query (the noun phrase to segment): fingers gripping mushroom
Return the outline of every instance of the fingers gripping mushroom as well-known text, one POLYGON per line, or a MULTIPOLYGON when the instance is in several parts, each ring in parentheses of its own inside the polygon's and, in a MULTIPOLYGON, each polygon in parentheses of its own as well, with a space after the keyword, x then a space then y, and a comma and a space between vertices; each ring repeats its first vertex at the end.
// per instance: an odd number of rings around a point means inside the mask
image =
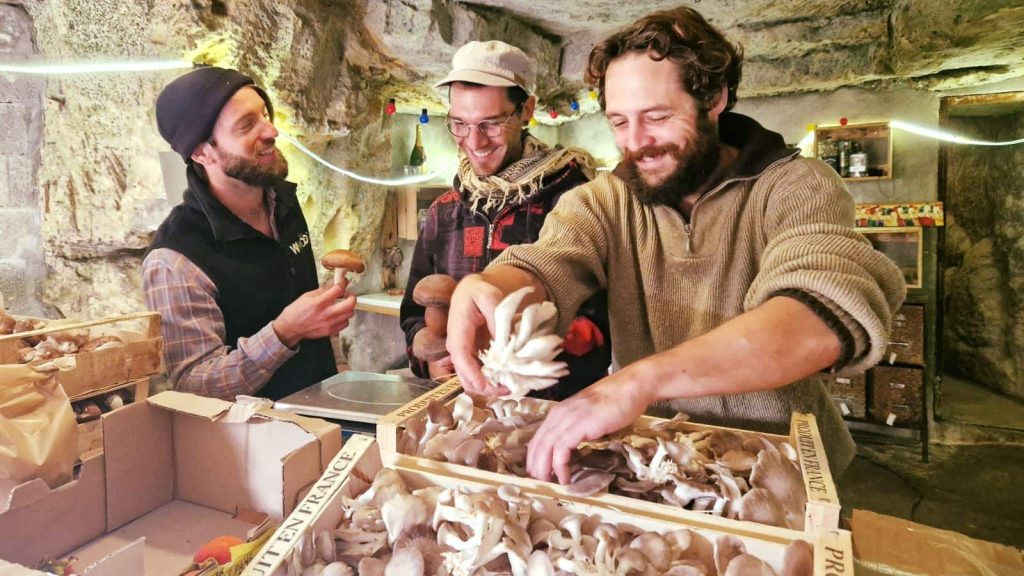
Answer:
POLYGON ((365 270, 365 265, 363 259, 356 253, 352 251, 343 249, 338 249, 329 252, 322 257, 322 265, 327 269, 334 270, 334 284, 342 286, 343 290, 347 289, 348 280, 346 276, 346 272, 352 272, 360 274, 365 270))
POLYGON ((413 299, 415 303, 426 308, 425 315, 426 329, 420 330, 414 338, 413 347, 413 354, 422 360, 428 362, 432 362, 442 359, 448 355, 445 345, 449 304, 457 282, 450 276, 443 274, 433 274, 423 278, 418 282, 413 291, 413 299))

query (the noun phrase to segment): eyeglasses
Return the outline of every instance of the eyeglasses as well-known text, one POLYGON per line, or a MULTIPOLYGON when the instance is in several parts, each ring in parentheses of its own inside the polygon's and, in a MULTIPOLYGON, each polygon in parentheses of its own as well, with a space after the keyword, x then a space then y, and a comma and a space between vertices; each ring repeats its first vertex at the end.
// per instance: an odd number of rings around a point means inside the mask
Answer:
POLYGON ((476 124, 469 124, 458 120, 446 119, 445 123, 450 133, 456 137, 461 138, 469 137, 472 128, 475 127, 479 133, 488 138, 493 138, 500 135, 511 120, 519 114, 519 108, 517 107, 512 114, 503 120, 486 120, 476 124))

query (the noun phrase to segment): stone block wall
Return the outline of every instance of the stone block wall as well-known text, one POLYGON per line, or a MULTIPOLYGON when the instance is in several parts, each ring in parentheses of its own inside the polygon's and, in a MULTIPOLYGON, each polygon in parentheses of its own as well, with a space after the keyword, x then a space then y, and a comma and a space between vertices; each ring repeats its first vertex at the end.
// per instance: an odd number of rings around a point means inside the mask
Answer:
MULTIPOLYGON (((45 275, 42 249, 39 241, 41 224, 39 193, 36 180, 43 129, 42 102, 44 83, 40 80, 16 80, 0 75, 0 232, 0 292, 3 296, 6 308, 12 312, 29 315, 44 315, 45 307, 39 297, 38 288, 45 275)), ((0 61, 15 61, 33 58, 35 52, 31 18, 21 5, 0 4, 0 61)))

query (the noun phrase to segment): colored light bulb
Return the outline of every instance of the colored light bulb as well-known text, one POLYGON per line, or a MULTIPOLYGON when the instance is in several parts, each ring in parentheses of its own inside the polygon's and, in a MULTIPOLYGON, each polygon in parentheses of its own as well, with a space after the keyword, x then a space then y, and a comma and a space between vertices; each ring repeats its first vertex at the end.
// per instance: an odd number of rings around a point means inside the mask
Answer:
POLYGON ((386 114, 390 116, 396 114, 396 102, 394 98, 390 98, 386 106, 385 110, 386 114))
POLYGON ((574 111, 579 111, 580 107, 579 103, 575 100, 570 101, 570 109, 574 111))
POLYGON ((840 117, 840 124, 841 126, 845 126, 848 124, 848 120, 846 117, 842 117, 841 119, 840 117))
POLYGON ((419 122, 422 124, 428 124, 429 122, 429 117, 427 113, 427 109, 423 108, 425 109, 421 109, 421 114, 419 117, 419 122))
POLYGON ((554 119, 558 117, 558 113, 556 110, 552 109, 549 114, 552 119, 554 119))

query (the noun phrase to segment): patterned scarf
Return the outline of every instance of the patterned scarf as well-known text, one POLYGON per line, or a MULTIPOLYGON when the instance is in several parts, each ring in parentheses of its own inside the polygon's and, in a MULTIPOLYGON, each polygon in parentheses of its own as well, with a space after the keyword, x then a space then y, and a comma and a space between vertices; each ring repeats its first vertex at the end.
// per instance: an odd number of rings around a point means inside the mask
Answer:
POLYGON ((509 205, 520 205, 529 201, 540 191, 545 176, 562 169, 575 160, 589 181, 594 178, 595 166, 593 158, 585 151, 578 149, 559 149, 551 148, 527 132, 523 140, 523 153, 522 157, 494 175, 482 177, 476 175, 466 155, 460 149, 458 176, 463 191, 468 194, 468 201, 473 211, 485 215, 495 215, 509 205))

